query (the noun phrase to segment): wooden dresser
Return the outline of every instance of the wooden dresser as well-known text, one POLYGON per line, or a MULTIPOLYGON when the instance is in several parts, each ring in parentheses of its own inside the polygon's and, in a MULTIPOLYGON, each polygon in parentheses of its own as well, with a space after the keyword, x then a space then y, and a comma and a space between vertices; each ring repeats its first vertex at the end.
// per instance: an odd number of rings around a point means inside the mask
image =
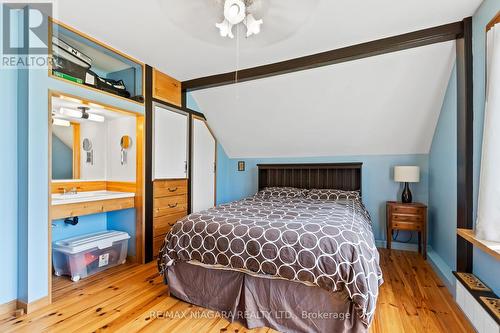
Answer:
POLYGON ((153 184, 153 256, 156 257, 162 245, 165 236, 176 222, 187 215, 187 206, 188 200, 187 195, 188 189, 187 179, 174 179, 170 180, 155 180, 153 184))
POLYGON ((420 203, 413 203, 407 204, 399 202, 389 201, 386 206, 387 218, 387 248, 391 249, 392 235, 393 230, 418 231, 418 247, 419 251, 426 260, 427 229, 427 206, 420 203))

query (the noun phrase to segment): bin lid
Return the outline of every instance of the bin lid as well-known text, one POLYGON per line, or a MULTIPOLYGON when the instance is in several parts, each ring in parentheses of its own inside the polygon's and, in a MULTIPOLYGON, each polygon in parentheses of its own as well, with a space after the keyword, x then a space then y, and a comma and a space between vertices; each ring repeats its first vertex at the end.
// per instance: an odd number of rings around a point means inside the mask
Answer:
POLYGON ((70 254, 78 253, 94 248, 104 249, 112 246, 114 242, 129 239, 130 237, 128 233, 120 231, 109 230, 107 231, 83 235, 53 242, 53 249, 70 254))

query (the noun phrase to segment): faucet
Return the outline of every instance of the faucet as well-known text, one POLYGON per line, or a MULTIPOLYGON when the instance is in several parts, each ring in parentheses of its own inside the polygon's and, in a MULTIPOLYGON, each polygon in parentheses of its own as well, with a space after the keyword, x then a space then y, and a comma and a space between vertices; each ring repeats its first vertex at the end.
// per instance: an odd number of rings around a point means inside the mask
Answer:
POLYGON ((67 188, 63 187, 59 188, 59 190, 62 190, 62 194, 64 195, 69 194, 77 194, 78 192, 78 187, 72 187, 69 191, 67 188))

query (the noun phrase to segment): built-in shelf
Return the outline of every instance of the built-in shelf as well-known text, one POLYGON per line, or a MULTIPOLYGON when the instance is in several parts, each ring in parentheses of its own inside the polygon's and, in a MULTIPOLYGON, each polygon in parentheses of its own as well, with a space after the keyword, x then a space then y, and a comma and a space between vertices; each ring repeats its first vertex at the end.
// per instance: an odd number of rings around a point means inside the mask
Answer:
POLYGON ((476 247, 495 258, 496 260, 500 260, 500 242, 495 242, 482 240, 477 238, 473 230, 469 229, 462 229, 457 229, 457 234, 461 237, 467 241, 471 243, 476 247))
POLYGON ((49 51, 52 60, 49 67, 49 74, 52 78, 60 80, 119 98, 142 104, 144 100, 143 96, 144 76, 144 64, 101 42, 60 22, 52 20, 51 29, 52 37, 49 41, 49 51), (121 81, 125 87, 126 93, 114 91, 109 84, 103 84, 98 78, 121 81), (68 58, 75 61, 68 62, 68 58))

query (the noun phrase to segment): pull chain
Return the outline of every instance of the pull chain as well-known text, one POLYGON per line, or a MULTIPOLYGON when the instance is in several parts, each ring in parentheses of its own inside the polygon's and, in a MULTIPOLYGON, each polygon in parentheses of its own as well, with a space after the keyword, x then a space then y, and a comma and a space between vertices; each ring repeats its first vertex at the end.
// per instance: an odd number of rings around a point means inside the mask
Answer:
POLYGON ((239 32, 240 26, 239 28, 240 24, 236 25, 236 61, 235 80, 235 96, 237 101, 239 98, 238 78, 239 64, 240 58, 239 60, 240 54, 240 30, 239 32))

